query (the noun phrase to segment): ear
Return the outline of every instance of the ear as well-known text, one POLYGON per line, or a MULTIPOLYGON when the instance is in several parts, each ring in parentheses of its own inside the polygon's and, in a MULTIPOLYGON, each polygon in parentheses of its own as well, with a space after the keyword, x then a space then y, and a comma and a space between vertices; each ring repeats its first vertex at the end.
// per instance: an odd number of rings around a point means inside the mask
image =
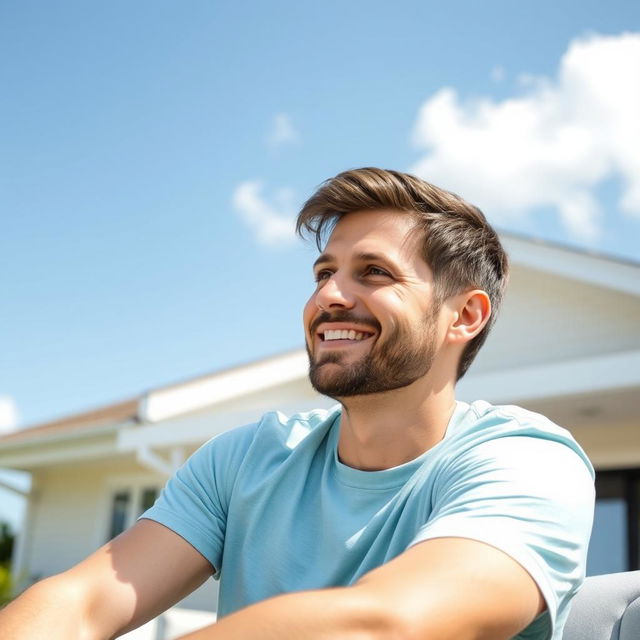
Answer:
POLYGON ((486 292, 482 290, 471 290, 451 298, 453 317, 447 333, 447 341, 452 344, 463 344, 468 342, 481 332, 489 320, 491 313, 491 302, 486 292))

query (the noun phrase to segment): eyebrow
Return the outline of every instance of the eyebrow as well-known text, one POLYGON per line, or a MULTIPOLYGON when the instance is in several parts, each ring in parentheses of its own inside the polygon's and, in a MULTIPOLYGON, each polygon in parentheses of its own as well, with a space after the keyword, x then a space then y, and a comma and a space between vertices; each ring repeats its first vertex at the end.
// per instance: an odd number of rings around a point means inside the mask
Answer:
POLYGON ((331 254, 323 253, 315 260, 312 266, 313 266, 314 270, 318 265, 333 261, 335 259, 334 258, 331 254))
MULTIPOLYGON (((394 262, 382 254, 373 252, 362 252, 355 255, 354 258, 357 261, 366 262, 364 261, 381 262, 391 266, 396 266, 394 262)), ((332 254, 324 253, 317 258, 313 264, 313 268, 315 268, 319 265, 334 262, 335 258, 332 254)))

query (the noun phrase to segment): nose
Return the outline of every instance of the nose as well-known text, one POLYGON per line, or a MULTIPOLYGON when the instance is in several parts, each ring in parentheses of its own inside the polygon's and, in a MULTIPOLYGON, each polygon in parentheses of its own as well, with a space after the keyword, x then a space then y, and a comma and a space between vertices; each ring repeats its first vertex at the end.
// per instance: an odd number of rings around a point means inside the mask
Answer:
POLYGON ((322 285, 316 294, 315 300, 316 304, 320 309, 325 310, 332 308, 353 308, 355 304, 355 299, 353 294, 344 279, 338 276, 335 272, 322 285))

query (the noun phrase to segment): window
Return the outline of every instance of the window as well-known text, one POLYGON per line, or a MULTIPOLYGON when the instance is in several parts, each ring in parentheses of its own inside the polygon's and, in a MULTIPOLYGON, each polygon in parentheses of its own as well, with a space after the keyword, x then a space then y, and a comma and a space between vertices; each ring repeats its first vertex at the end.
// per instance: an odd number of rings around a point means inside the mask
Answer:
POLYGON ((118 489, 112 492, 110 511, 108 535, 107 540, 114 538, 134 523, 137 518, 145 511, 153 505, 159 493, 159 486, 152 486, 142 485, 140 486, 131 486, 118 489))
POLYGON ((157 487, 148 487, 141 490, 140 511, 139 515, 151 507, 155 502, 158 496, 158 491, 157 487))
POLYGON ((592 575, 622 571, 640 569, 640 469, 599 471, 596 477, 596 505, 593 531, 588 555, 587 574, 592 575))
POLYGON ((127 525, 129 507, 131 500, 131 495, 129 490, 115 492, 113 497, 109 537, 110 540, 115 537, 125 529, 127 525))

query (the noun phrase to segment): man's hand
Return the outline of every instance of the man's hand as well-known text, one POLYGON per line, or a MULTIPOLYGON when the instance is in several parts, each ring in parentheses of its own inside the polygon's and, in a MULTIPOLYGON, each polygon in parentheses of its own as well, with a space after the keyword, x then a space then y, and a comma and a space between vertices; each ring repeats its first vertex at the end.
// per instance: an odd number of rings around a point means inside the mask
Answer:
POLYGON ((213 573, 208 561, 182 538, 162 525, 149 520, 141 520, 131 528, 97 551, 78 565, 66 572, 39 582, 0 612, 0 625, 3 640, 107 640, 138 626, 162 612, 196 588, 213 573))
POLYGON ((500 550, 480 542, 459 538, 440 538, 419 543, 392 561, 369 573, 351 587, 294 593, 276 597, 246 608, 203 630, 185 636, 182 640, 239 640, 259 637, 263 640, 310 639, 366 639, 507 640, 526 627, 546 607, 541 593, 530 575, 515 561, 500 550))

